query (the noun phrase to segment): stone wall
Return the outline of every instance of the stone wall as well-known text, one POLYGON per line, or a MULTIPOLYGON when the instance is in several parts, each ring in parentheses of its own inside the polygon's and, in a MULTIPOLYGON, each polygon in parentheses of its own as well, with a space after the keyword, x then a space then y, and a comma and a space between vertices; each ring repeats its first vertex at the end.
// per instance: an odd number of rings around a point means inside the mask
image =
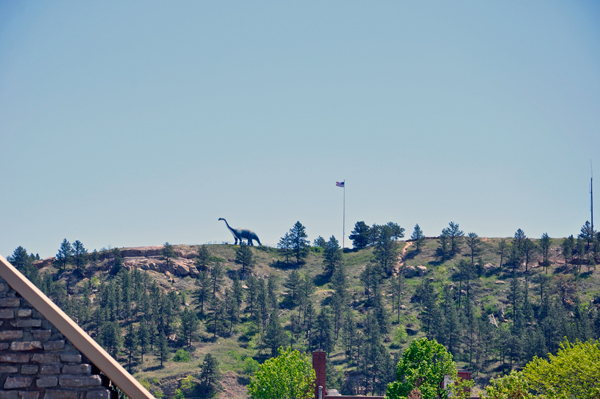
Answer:
POLYGON ((74 347, 59 331, 24 299, 19 296, 4 280, 0 278, 0 399, 111 399, 111 391, 107 388, 111 382, 105 377, 99 374, 99 370, 74 347))

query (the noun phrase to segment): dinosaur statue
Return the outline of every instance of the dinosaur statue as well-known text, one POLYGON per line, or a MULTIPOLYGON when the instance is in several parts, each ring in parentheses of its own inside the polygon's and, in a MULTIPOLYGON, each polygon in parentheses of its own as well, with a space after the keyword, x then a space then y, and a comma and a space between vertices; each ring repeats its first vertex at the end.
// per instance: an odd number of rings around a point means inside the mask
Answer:
POLYGON ((241 246, 242 239, 246 239, 249 245, 253 245, 253 240, 257 241, 259 245, 262 245, 256 233, 250 230, 246 229, 235 229, 229 226, 225 218, 220 218, 217 220, 223 220, 226 224, 227 227, 233 235, 235 240, 235 245, 237 245, 239 240, 241 246))

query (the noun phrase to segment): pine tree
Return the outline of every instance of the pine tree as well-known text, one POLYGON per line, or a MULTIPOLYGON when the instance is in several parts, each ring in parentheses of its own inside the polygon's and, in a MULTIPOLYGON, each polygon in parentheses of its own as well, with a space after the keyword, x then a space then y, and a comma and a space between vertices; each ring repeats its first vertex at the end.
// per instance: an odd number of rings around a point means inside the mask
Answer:
POLYGON ((124 338, 124 346, 128 353, 128 370, 131 374, 132 370, 132 361, 138 351, 139 344, 137 331, 134 329, 132 324, 129 324, 128 329, 127 327, 127 332, 124 338))
POLYGON ((223 302, 216 296, 210 299, 209 307, 211 322, 213 329, 213 337, 215 340, 220 330, 220 326, 222 322, 224 310, 223 302))
POLYGON ((157 354, 160 358, 160 367, 164 369, 164 364, 169 358, 170 353, 169 352, 168 341, 166 335, 162 332, 159 336, 158 344, 157 349, 157 354))
POLYGON ((139 346, 141 357, 141 362, 144 363, 144 355, 149 351, 150 347, 151 339, 150 334, 150 330, 147 323, 143 320, 140 324, 139 335, 139 346))
POLYGON ((74 259, 76 269, 81 276, 88 261, 88 252, 85 248, 81 241, 77 240, 73 244, 73 261, 74 259))
POLYGON ((382 226, 373 227, 372 231, 378 231, 376 238, 375 248, 373 253, 376 261, 384 272, 389 276, 392 274, 393 269, 394 269, 398 254, 398 246, 392 239, 394 232, 387 224, 382 226))
POLYGON ((112 356, 116 358, 120 350, 121 344, 122 346, 121 330, 118 322, 110 322, 105 324, 102 330, 101 335, 101 340, 103 345, 112 356))
POLYGON ((210 264, 210 260, 211 256, 207 246, 206 245, 202 245, 198 247, 198 253, 197 257, 195 261, 195 264, 199 271, 206 270, 208 270, 210 264))
POLYGON ((73 250, 71 244, 65 238, 63 241, 55 258, 59 266, 59 269, 65 270, 67 265, 71 261, 73 254, 73 250))
POLYGON ((424 233, 418 224, 416 224, 414 228, 414 230, 411 236, 411 241, 412 239, 415 243, 417 253, 418 252, 420 252, 424 243, 425 239, 424 233))
POLYGON ((204 307, 205 303, 208 299, 212 285, 209 274, 206 270, 201 270, 198 277, 195 282, 197 289, 193 293, 193 297, 199 302, 200 306, 200 312, 202 316, 204 313, 204 307))
POLYGON ((391 280, 391 289, 393 310, 396 310, 397 314, 397 323, 400 324, 400 315, 402 298, 404 294, 405 286, 405 280, 404 276, 401 271, 394 277, 394 275, 391 280))
POLYGON ((500 263, 499 268, 501 269, 503 265, 503 261, 508 249, 508 244, 506 241, 506 239, 502 238, 498 243, 498 245, 497 254, 500 255, 500 263))
POLYGON ((322 349, 329 354, 333 351, 334 345, 335 343, 333 335, 333 330, 330 316, 327 311, 325 307, 322 307, 316 321, 315 332, 313 336, 314 344, 315 347, 322 349))
POLYGON ((167 268, 169 268, 171 261, 171 259, 177 258, 178 256, 175 252, 173 246, 167 242, 165 242, 165 243, 162 250, 162 255, 163 257, 166 261, 167 268))
POLYGON ((470 251, 471 257, 471 263, 473 264, 475 263, 474 259, 481 251, 481 240, 476 233, 472 232, 469 232, 466 238, 466 243, 470 251))
POLYGON ((220 293, 220 289, 223 282, 224 272, 223 267, 220 262, 216 262, 210 270, 210 279, 212 286, 212 294, 214 297, 218 293, 220 293))
POLYGON ((282 237, 281 237, 279 242, 278 242, 277 246, 279 250, 285 257, 285 264, 287 265, 291 264, 289 260, 292 255, 292 243, 291 238, 289 233, 284 233, 286 234, 282 237))
POLYGON ((196 335, 200 325, 200 323, 194 311, 186 307, 181 314, 181 333, 183 337, 185 337, 188 346, 191 346, 192 341, 195 336, 196 335))
POLYGON ((287 277, 283 284, 284 287, 288 289, 287 293, 287 297, 292 307, 297 306, 300 302, 300 292, 301 278, 300 274, 294 269, 287 277))
POLYGON ((241 265, 241 274, 243 275, 250 271, 253 267, 255 263, 254 261, 252 252, 248 245, 241 244, 236 250, 236 257, 235 262, 241 265))
POLYGON ((281 325, 278 315, 278 310, 276 309, 270 314, 269 322, 265 330, 264 339, 265 344, 271 351, 271 356, 273 357, 277 356, 278 350, 279 347, 287 345, 287 337, 285 331, 281 325))
POLYGON ((229 334, 231 334, 234 326, 238 324, 240 320, 239 317, 239 304, 234 295, 233 292, 228 289, 226 291, 226 296, 225 303, 227 318, 229 322, 229 334))
POLYGON ((218 363, 217 358, 208 353, 201 364, 201 369, 199 377, 200 384, 199 385, 200 393, 205 397, 212 397, 222 389, 220 381, 222 377, 218 367, 218 363))
POLYGON ((337 239, 332 235, 328 242, 325 244, 323 259, 325 275, 330 277, 333 275, 336 269, 342 261, 342 252, 341 248, 337 239))
POLYGON ((238 311, 238 318, 239 316, 239 312, 241 308, 244 298, 244 292, 242 286, 242 285, 238 276, 235 276, 233 280, 232 289, 232 295, 236 303, 238 311))
POLYGON ((278 309, 279 306, 277 297, 276 293, 278 289, 278 283, 277 278, 274 274, 270 274, 268 278, 268 282, 267 287, 269 303, 271 309, 278 309))
POLYGON ((289 237, 291 245, 291 249, 296 259, 296 265, 301 265, 304 259, 308 254, 308 250, 310 243, 307 239, 308 235, 306 234, 306 230, 304 226, 298 221, 294 225, 289 232, 289 237))

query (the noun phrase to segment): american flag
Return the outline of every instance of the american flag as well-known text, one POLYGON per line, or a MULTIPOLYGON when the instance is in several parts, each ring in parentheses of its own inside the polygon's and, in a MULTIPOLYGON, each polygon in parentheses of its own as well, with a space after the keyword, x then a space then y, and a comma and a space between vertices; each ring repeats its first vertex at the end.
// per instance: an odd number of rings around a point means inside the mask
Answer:
POLYGON ((341 187, 344 188, 345 186, 345 182, 337 182, 336 180, 336 185, 337 187, 341 187))

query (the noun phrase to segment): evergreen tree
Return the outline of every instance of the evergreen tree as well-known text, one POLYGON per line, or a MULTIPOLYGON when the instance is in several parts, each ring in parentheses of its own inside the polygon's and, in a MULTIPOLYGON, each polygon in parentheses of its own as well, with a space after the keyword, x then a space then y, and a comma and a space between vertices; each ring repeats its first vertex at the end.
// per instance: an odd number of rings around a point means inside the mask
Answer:
POLYGON ((73 244, 72 249, 73 247, 73 261, 74 259, 76 269, 81 276, 88 261, 88 252, 85 248, 81 241, 77 240, 73 244))
POLYGON ((471 258, 471 263, 473 264, 475 263, 474 259, 476 255, 477 257, 481 252, 481 240, 476 233, 472 232, 469 232, 465 240, 470 252, 471 258))
POLYGON ((254 264, 253 255, 251 250, 248 245, 241 244, 236 250, 236 257, 235 262, 241 265, 241 274, 245 274, 253 268, 254 264))
POLYGON ((522 248, 522 252, 524 257, 525 263, 525 271, 527 274, 528 270, 528 265, 530 262, 534 260, 536 252, 537 252, 537 246, 533 241, 528 238, 526 238, 523 242, 522 248))
POLYGON ((178 256, 175 252, 173 246, 167 242, 165 242, 165 243, 162 250, 162 255, 163 257, 166 261, 167 268, 169 268, 171 261, 171 259, 177 258, 178 256))
POLYGON ((539 242, 540 251, 542 256, 542 262, 547 274, 547 269, 550 264, 549 257, 550 249, 552 245, 552 240, 548 235, 547 233, 544 233, 541 238, 539 242))
POLYGON ((208 298, 210 294, 210 290, 212 286, 208 271, 204 270, 200 270, 199 275, 195 282, 197 289, 193 292, 193 296, 200 304, 200 312, 203 316, 204 312, 204 305, 208 298))
POLYGON ((116 358, 120 350, 121 344, 122 346, 121 330, 118 322, 110 322, 105 324, 102 330, 101 335, 101 340, 102 344, 106 349, 112 357, 116 358))
POLYGON ((319 236, 313 241, 313 246, 316 247, 318 247, 324 249, 326 248, 327 242, 323 237, 319 236))
POLYGON ((209 305, 210 317, 213 330, 213 338, 216 339, 217 335, 220 331, 220 327, 222 323, 223 319, 224 307, 222 301, 216 296, 210 299, 209 305))
POLYGON ((501 269, 503 265, 503 261, 508 249, 508 244, 506 240, 507 239, 502 238, 498 243, 498 248, 496 253, 501 256, 500 257, 500 263, 499 268, 501 269))
POLYGON ((287 345, 287 337, 285 331, 281 325, 278 315, 278 310, 274 309, 270 316, 269 322, 265 330, 264 339, 265 344, 271 351, 271 357, 275 357, 277 355, 279 347, 287 345))
POLYGON ((13 253, 14 254, 6 259, 23 274, 27 278, 35 285, 39 287, 42 285, 42 280, 40 279, 39 274, 37 267, 33 265, 34 258, 33 254, 29 255, 27 254, 27 250, 20 245, 13 253))
POLYGON ((324 250, 324 259, 323 261, 325 274, 330 277, 332 276, 336 269, 342 262, 342 251, 336 238, 332 235, 328 242, 326 244, 324 250))
POLYGON ((124 346, 128 353, 128 370, 131 374, 132 370, 132 361, 138 351, 139 344, 137 331, 134 329, 132 324, 129 324, 128 329, 127 327, 127 332, 124 338, 124 346))
POLYGON ((210 280, 212 287, 212 294, 214 297, 218 293, 220 293, 220 289, 223 282, 224 274, 224 270, 222 265, 220 262, 216 262, 210 270, 210 280))
POLYGON ((217 358, 208 353, 201 364, 201 368, 199 378, 200 383, 199 384, 200 393, 205 397, 214 397, 222 388, 220 381, 222 377, 218 365, 217 358))
POLYGON ((55 258, 56 263, 59 265, 59 269, 65 270, 68 263, 70 263, 73 255, 73 250, 71 244, 65 238, 63 241, 55 258))
POLYGON ((210 260, 211 256, 207 246, 206 245, 202 245, 198 247, 198 254, 195 261, 195 264, 199 271, 206 270, 208 270, 210 264, 210 260))
POLYGON ((298 221, 294 225, 289 232, 289 236, 291 245, 291 249, 296 259, 296 265, 302 264, 303 260, 308 254, 308 250, 310 243, 307 239, 308 235, 306 234, 306 230, 304 226, 298 221))
POLYGON ((164 369, 164 363, 168 360, 170 356, 167 337, 164 333, 160 333, 159 336, 158 344, 157 349, 157 355, 160 359, 160 367, 164 369))
POLYGON ((291 237, 289 233, 285 233, 285 235, 279 241, 277 246, 280 251, 285 257, 285 261, 286 265, 289 265, 290 263, 289 259, 292 255, 292 244, 291 237))
POLYGON ((361 249, 366 248, 369 242, 369 233, 370 229, 368 225, 363 221, 358 221, 355 225, 354 229, 349 237, 353 242, 353 247, 360 250, 361 249))
POLYGON ((274 274, 270 274, 268 278, 267 288, 269 304, 271 309, 278 309, 279 307, 277 296, 276 292, 278 291, 278 283, 277 278, 274 274))
POLYGON ((316 323, 315 334, 313 335, 314 345, 316 347, 322 349, 329 354, 333 351, 334 345, 335 343, 333 335, 333 330, 332 326, 331 319, 325 307, 323 307, 320 312, 317 318, 316 323))
POLYGON ((229 322, 229 334, 231 334, 234 327, 236 325, 239 323, 239 304, 231 290, 227 289, 226 294, 225 305, 227 318, 229 322))
POLYGON ((397 314, 397 323, 400 324, 400 315, 402 298, 404 294, 405 286, 405 279, 403 274, 400 271, 396 276, 391 278, 391 289, 393 310, 396 310, 397 314))
POLYGON ((398 254, 398 246, 392 239, 394 232, 389 226, 386 225, 382 226, 378 226, 378 232, 374 252, 375 258, 382 270, 389 276, 391 275, 395 266, 398 254))
POLYGON ((238 311, 238 318, 239 316, 239 312, 241 308, 244 298, 244 292, 242 286, 242 285, 238 276, 234 276, 232 287, 232 296, 236 303, 238 311))
POLYGON ((283 285, 287 290, 286 294, 292 307, 297 306, 300 302, 300 288, 302 280, 300 274, 294 269, 287 277, 283 284, 283 285))
POLYGON ((181 314, 181 333, 187 342, 188 346, 191 346, 192 340, 197 333, 200 325, 199 321, 196 315, 193 311, 186 307, 181 314))
POLYGON ((141 362, 144 363, 144 356, 150 349, 151 338, 150 335, 150 330, 147 323, 145 321, 140 323, 139 336, 139 346, 141 357, 141 362))
POLYGON ((418 252, 420 252, 424 243, 425 240, 425 236, 422 230, 418 224, 416 224, 414 228, 414 230, 411 236, 411 241, 412 239, 415 243, 417 253, 418 252))

